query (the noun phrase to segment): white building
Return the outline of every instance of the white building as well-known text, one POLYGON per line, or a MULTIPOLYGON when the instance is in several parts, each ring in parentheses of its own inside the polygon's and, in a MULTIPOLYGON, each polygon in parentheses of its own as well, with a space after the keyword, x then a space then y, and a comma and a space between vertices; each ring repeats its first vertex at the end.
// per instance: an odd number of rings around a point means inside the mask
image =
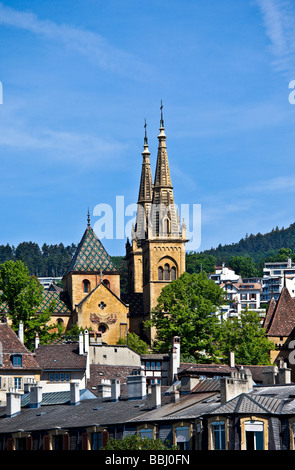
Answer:
POLYGON ((230 268, 226 267, 224 263, 223 263, 221 267, 215 267, 215 273, 210 275, 209 274, 209 279, 214 280, 215 283, 218 284, 229 282, 236 282, 242 279, 239 275, 235 274, 235 271, 230 268))
POLYGON ((266 312, 260 308, 262 285, 257 282, 246 282, 248 283, 243 282, 228 282, 220 284, 220 288, 224 290, 226 294, 226 298, 229 302, 229 303, 221 307, 221 311, 220 314, 223 319, 234 316, 238 316, 242 310, 246 309, 259 312, 259 313, 263 314, 266 312))
POLYGON ((286 262, 276 262, 274 263, 270 262, 266 263, 263 269, 262 288, 262 302, 269 302, 273 296, 275 300, 278 300, 283 287, 285 284, 288 289, 292 297, 295 297, 295 265, 289 257, 286 262))

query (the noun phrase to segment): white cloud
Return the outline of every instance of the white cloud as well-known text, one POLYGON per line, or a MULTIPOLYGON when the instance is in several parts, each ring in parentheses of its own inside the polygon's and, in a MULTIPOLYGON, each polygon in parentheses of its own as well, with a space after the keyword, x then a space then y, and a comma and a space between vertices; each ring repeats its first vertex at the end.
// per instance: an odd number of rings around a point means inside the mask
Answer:
POLYGON ((294 7, 289 1, 279 0, 256 0, 262 14, 267 36, 268 36, 271 42, 271 51, 274 57, 274 65, 278 71, 289 74, 295 71, 295 62, 294 58, 295 46, 295 14, 294 7))
POLYGON ((64 24, 57 24, 52 21, 46 20, 40 20, 34 13, 19 11, 6 6, 0 2, 0 24, 28 31, 38 36, 46 38, 52 41, 60 43, 69 49, 83 55, 103 69, 140 79, 141 76, 146 76, 147 67, 141 60, 126 52, 109 44, 107 40, 97 33, 81 29, 64 24))

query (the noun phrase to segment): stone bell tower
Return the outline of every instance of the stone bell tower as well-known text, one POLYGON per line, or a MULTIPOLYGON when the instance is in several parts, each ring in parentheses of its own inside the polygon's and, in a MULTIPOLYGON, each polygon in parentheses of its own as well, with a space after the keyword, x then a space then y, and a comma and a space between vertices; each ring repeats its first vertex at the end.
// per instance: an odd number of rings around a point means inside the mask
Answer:
MULTIPOLYGON (((179 214, 175 205, 166 144, 166 139, 163 116, 163 107, 161 103, 161 115, 158 139, 158 148, 154 184, 152 184, 149 155, 146 136, 144 146, 142 170, 139 195, 136 225, 132 231, 132 241, 126 244, 129 272, 129 287, 134 292, 142 292, 144 320, 149 319, 152 310, 157 304, 157 300, 163 288, 172 281, 177 279, 185 270, 185 257, 186 227, 184 221, 180 225, 179 214)), ((147 335, 152 342, 156 334, 153 329, 147 335)))

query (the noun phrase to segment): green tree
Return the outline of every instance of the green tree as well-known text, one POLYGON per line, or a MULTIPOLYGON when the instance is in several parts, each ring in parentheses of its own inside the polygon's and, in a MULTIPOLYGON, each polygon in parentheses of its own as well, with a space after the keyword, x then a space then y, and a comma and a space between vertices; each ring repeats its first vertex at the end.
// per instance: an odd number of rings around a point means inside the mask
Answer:
POLYGON ((229 259, 228 266, 234 270, 236 274, 240 275, 242 277, 255 277, 259 275, 259 271, 256 266, 251 256, 233 256, 229 259))
POLYGON ((148 354, 149 352, 149 348, 148 344, 144 341, 137 335, 134 333, 128 333, 128 337, 120 338, 117 343, 119 345, 129 345, 127 346, 138 354, 148 354))
POLYGON ((274 343, 268 340, 266 333, 261 324, 261 319, 258 313, 253 311, 246 310, 241 312, 240 316, 227 319, 222 322, 216 332, 215 341, 219 348, 221 354, 224 358, 228 358, 231 351, 235 351, 235 359, 238 364, 258 365, 265 365, 270 364, 270 351, 275 348, 274 343))
POLYGON ((150 439, 146 437, 142 438, 136 435, 131 435, 133 436, 128 436, 120 440, 117 440, 113 438, 110 438, 105 446, 100 449, 103 450, 167 450, 171 449, 175 450, 178 448, 175 446, 169 447, 169 443, 167 446, 161 439, 150 439))
POLYGON ((156 338, 153 346, 157 350, 165 352, 170 348, 172 336, 180 336, 181 340, 181 352, 182 356, 194 356, 197 362, 207 362, 217 360, 215 353, 215 348, 213 340, 218 321, 217 317, 215 313, 218 307, 224 303, 224 292, 212 280, 208 280, 206 272, 190 274, 185 272, 180 277, 163 288, 159 297, 157 305, 153 311, 150 320, 144 324, 148 327, 153 326, 156 328, 156 338))
POLYGON ((51 303, 50 307, 41 312, 38 310, 41 304, 43 298, 42 294, 43 288, 35 276, 30 276, 28 268, 20 260, 14 261, 9 260, 3 263, 0 267, 0 302, 7 304, 8 316, 11 320, 11 327, 17 333, 20 321, 22 321, 24 329, 24 342, 27 348, 33 350, 36 332, 38 333, 41 344, 46 344, 56 336, 60 334, 57 325, 47 326, 55 305, 51 303))

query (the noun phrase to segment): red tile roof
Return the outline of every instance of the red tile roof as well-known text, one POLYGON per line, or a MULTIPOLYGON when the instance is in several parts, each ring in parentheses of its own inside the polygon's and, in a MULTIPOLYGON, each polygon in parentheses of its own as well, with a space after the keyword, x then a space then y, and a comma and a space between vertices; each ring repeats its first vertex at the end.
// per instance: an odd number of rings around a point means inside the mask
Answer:
POLYGON ((0 365, 0 371, 4 369, 7 370, 14 370, 18 369, 25 370, 41 370, 40 366, 34 357, 33 353, 28 350, 19 339, 16 333, 11 328, 8 323, 0 323, 0 340, 2 352, 2 365, 0 365), (11 358, 13 354, 22 354, 22 366, 13 366, 12 363, 11 358))
POLYGON ((295 326, 295 299, 292 298, 287 288, 284 287, 275 306, 273 301, 270 303, 263 326, 266 330, 268 336, 281 336, 286 337, 290 335, 293 330, 295 326))

